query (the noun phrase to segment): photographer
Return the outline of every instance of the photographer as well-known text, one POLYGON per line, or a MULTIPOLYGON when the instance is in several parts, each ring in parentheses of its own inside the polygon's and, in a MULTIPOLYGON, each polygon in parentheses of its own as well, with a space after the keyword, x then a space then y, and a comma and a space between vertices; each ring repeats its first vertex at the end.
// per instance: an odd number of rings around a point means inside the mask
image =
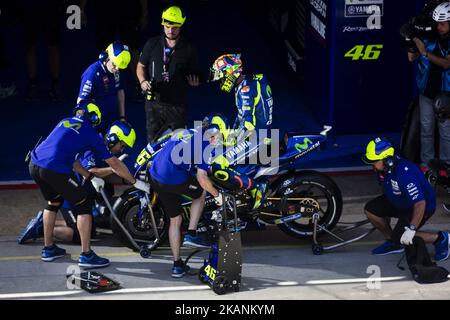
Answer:
MULTIPOLYGON (((410 62, 418 60, 418 68, 417 83, 420 93, 419 101, 420 113, 421 141, 421 170, 424 172, 428 171, 428 167, 427 163, 435 157, 434 138, 435 125, 436 121, 433 109, 433 101, 436 96, 442 92, 450 92, 450 58, 449 54, 450 30, 450 2, 445 2, 438 5, 433 12, 432 17, 436 24, 434 31, 435 35, 430 37, 431 39, 422 40, 417 37, 412 38, 416 48, 408 52, 408 57, 410 62)), ((450 165, 450 121, 447 121, 439 123, 440 143, 440 159, 450 165)))

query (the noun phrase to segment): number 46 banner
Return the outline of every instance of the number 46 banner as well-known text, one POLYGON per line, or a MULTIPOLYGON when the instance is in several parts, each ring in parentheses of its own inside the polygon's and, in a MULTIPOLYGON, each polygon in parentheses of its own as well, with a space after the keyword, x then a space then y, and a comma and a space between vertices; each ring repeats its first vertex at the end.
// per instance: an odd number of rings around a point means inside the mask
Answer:
POLYGON ((378 60, 380 57, 382 52, 383 46, 383 44, 375 44, 371 45, 356 45, 351 49, 345 53, 344 57, 349 58, 353 60, 378 60))

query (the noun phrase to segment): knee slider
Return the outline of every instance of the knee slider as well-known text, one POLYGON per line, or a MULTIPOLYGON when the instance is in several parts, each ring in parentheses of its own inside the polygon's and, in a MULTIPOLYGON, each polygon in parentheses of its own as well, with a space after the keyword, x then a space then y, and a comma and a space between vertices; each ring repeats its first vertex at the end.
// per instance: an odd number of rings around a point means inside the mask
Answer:
POLYGON ((74 214, 79 215, 85 215, 87 214, 92 215, 92 211, 93 201, 89 196, 78 203, 74 205, 74 209, 73 210, 74 214))

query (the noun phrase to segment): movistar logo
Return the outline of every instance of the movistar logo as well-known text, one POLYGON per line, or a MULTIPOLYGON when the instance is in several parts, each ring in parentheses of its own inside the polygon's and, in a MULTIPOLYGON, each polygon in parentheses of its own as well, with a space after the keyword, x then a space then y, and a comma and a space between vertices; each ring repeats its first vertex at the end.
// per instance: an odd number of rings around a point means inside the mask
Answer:
POLYGON ((80 129, 82 125, 81 123, 71 123, 70 121, 66 120, 62 122, 62 125, 66 128, 71 129, 76 131, 80 129))
POLYGON ((300 143, 296 143, 295 145, 295 149, 299 152, 306 151, 304 150, 308 149, 309 145, 314 143, 308 138, 305 138, 301 144, 300 143))

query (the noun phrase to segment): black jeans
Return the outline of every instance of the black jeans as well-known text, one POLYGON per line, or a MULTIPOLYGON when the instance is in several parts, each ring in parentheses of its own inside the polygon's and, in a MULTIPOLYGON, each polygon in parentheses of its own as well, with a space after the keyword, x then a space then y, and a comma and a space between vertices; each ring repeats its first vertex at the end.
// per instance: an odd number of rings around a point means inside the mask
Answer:
POLYGON ((170 129, 174 130, 186 127, 186 107, 182 106, 177 106, 150 101, 146 101, 145 105, 146 117, 147 140, 149 143, 153 142, 159 138, 163 132, 170 128, 170 129))

